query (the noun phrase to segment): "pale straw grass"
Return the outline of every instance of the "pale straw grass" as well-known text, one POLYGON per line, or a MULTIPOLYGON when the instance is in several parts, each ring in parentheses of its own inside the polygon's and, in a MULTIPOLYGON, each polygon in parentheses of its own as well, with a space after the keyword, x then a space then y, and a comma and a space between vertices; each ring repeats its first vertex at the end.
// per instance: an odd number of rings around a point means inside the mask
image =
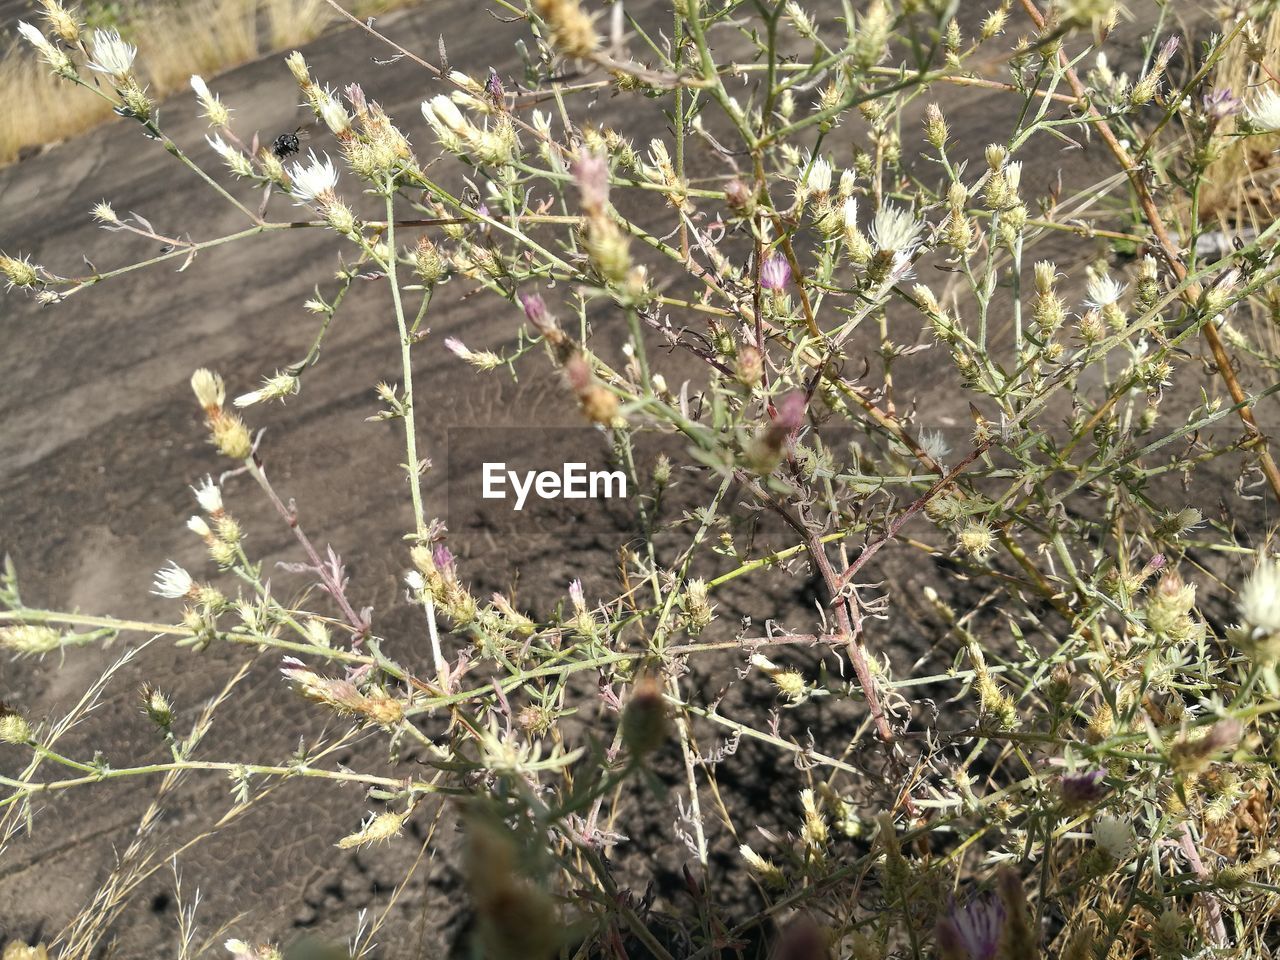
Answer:
MULTIPOLYGON (((138 63, 153 97, 162 97, 185 88, 193 72, 207 78, 268 53, 300 46, 315 38, 337 20, 337 14, 325 0, 192 0, 180 4, 136 5, 122 18, 127 38, 139 47, 138 63)), ((25 149, 55 143, 84 131, 112 116, 108 103, 86 91, 52 77, 44 65, 37 62, 26 45, 14 46, 0 59, 0 100, 7 105, 0 113, 0 166, 16 161, 25 149)), ((364 16, 407 5, 406 0, 366 0, 353 6, 357 15, 364 16)), ((27 19, 42 24, 34 14, 27 19)))
POLYGON ((140 53, 139 59, 151 81, 153 94, 160 96, 186 86, 192 74, 209 75, 256 58, 259 51, 256 0, 199 0, 193 3, 142 9, 134 15, 132 27, 140 53))
MULTIPOLYGON (((1199 209, 1200 229, 1206 233, 1221 231, 1228 239, 1250 230, 1260 232, 1273 223, 1280 208, 1280 160, 1275 153, 1280 147, 1280 133, 1227 139, 1226 145, 1205 171, 1199 209)), ((1229 90, 1247 106, 1263 91, 1275 88, 1275 82, 1249 60, 1242 36, 1233 43, 1214 71, 1211 89, 1219 91, 1229 90)), ((1274 357, 1280 349, 1280 335, 1272 317, 1273 309, 1251 301, 1248 322, 1239 325, 1254 343, 1274 357)), ((1280 49, 1280 17, 1264 18, 1263 47, 1269 51, 1280 49)), ((1240 117, 1228 117, 1222 121, 1221 129, 1228 134, 1237 131, 1240 117)))
POLYGON ((0 86, 6 106, 0 113, 0 165, 15 161, 24 149, 59 141, 91 127, 112 115, 110 105, 94 94, 52 76, 47 68, 22 52, 15 50, 0 59, 0 86))

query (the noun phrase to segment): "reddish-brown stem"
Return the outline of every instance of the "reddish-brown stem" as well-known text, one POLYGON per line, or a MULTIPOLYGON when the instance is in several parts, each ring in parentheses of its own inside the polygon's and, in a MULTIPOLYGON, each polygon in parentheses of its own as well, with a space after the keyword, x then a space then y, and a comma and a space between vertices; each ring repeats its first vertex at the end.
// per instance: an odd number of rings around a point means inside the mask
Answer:
POLYGON ((280 516, 286 523, 303 549, 326 591, 334 598, 345 618, 355 631, 355 641, 359 642, 369 631, 369 623, 354 610, 345 594, 345 588, 319 554, 299 524, 296 512, 284 504, 268 480, 263 463, 256 453, 252 457, 250 471, 264 491, 280 516))

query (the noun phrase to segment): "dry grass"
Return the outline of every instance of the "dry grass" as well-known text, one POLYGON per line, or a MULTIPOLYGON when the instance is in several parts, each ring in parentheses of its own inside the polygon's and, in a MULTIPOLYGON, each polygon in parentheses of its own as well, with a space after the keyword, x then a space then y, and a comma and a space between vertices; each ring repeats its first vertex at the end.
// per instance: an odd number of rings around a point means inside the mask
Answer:
MULTIPOLYGON (((1254 136, 1232 140, 1205 172, 1206 186, 1201 195, 1201 220, 1208 223, 1220 220, 1228 224, 1255 225, 1259 217, 1265 224, 1274 219, 1273 210, 1280 195, 1280 168, 1273 153, 1280 145, 1280 135, 1254 136)), ((1256 90, 1271 83, 1246 56, 1243 38, 1237 40, 1219 63, 1214 73, 1213 89, 1230 90, 1247 103, 1256 90)), ((1266 49, 1274 50, 1280 47, 1280 16, 1266 19, 1266 30, 1263 40, 1266 49)), ((1223 121, 1223 130, 1229 134, 1236 129, 1236 117, 1223 121)))
MULTIPOLYGON (((209 77, 274 51, 295 47, 314 39, 337 19, 337 13, 323 0, 197 0, 159 7, 139 3, 125 17, 124 31, 139 48, 138 62, 154 95, 163 96, 185 87, 193 72, 209 77)), ((84 131, 112 116, 107 103, 83 90, 52 78, 24 45, 5 54, 0 65, 0 101, 8 106, 0 115, 0 166, 16 161, 25 149, 57 142, 84 131)), ((368 0, 354 5, 356 14, 363 16, 406 5, 406 0, 368 0)))
MULTIPOLYGON (((1198 220, 1204 231, 1221 231, 1228 236, 1235 236, 1250 230, 1259 232, 1274 222, 1280 209, 1280 162, 1276 152, 1280 147, 1280 134, 1243 137, 1225 141, 1228 145, 1205 170, 1198 220)), ((1244 40, 1239 38, 1215 68, 1212 86, 1214 90, 1230 90, 1247 105, 1260 90, 1273 86, 1273 81, 1247 58, 1244 40)), ((1241 326, 1253 343, 1260 345, 1266 356, 1280 355, 1280 330, 1275 326, 1275 296, 1269 292, 1265 302, 1252 301, 1247 305, 1248 319, 1241 326)), ((1272 51, 1280 48, 1280 17, 1265 18, 1264 48, 1272 51)), ((1223 120, 1222 129, 1229 133, 1236 131, 1238 117, 1223 120)))
MULTIPOLYGON (((140 52, 139 58, 158 96, 186 86, 193 72, 206 76, 256 58, 259 52, 257 21, 258 0, 198 0, 198 2, 141 10, 132 17, 131 28, 140 52)), ((293 0, 267 0, 267 5, 292 9, 297 5, 293 0)))
POLYGON ((325 0, 275 0, 265 5, 266 29, 271 46, 276 49, 285 49, 301 44, 316 36, 337 19, 337 14, 325 0))
POLYGON ((4 57, 0 64, 0 88, 6 108, 0 111, 0 164, 12 163, 24 148, 60 140, 93 126, 112 115, 110 107, 106 102, 89 92, 52 77, 47 69, 30 58, 13 54, 4 57))

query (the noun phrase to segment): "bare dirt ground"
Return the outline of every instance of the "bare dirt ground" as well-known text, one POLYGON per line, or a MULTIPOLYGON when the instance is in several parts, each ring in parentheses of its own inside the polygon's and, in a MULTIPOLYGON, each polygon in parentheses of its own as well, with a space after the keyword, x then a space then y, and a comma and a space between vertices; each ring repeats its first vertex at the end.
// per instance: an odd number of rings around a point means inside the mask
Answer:
MULTIPOLYGON (((0 547, 13 556, 29 605, 162 620, 175 616, 174 606, 149 594, 150 574, 171 558, 196 571, 206 567, 201 544, 182 527, 193 508, 189 485, 221 465, 207 443, 186 381, 197 366, 219 369, 236 393, 307 352, 316 321, 300 307, 315 285, 333 285, 334 244, 319 232, 294 231, 206 251, 179 277, 167 266, 135 273, 48 310, 13 295, 0 299, 0 547)), ((280 492, 296 499, 304 527, 344 555, 358 602, 374 606, 377 628, 409 663, 425 661, 425 636, 398 594, 405 563, 401 536, 411 525, 398 426, 363 422, 377 410, 373 384, 400 379, 395 332, 383 284, 355 288, 301 394, 283 407, 252 409, 250 422, 266 429, 263 457, 280 492)), ((185 896, 200 890, 206 929, 227 922, 227 935, 288 941, 303 932, 346 937, 361 909, 379 912, 424 845, 428 821, 411 821, 405 840, 367 852, 343 853, 332 844, 355 827, 370 805, 359 791, 292 781, 229 829, 191 849, 180 861, 185 896)), ((154 254, 142 240, 92 228, 87 211, 99 199, 146 216, 160 229, 211 238, 242 226, 235 213, 129 124, 115 123, 0 172, 0 250, 28 252, 57 272, 76 272, 82 251, 101 269, 154 254)), ((128 840, 156 784, 136 780, 95 786, 40 803, 32 830, 0 863, 0 939, 51 937, 95 893, 128 840)), ((543 364, 530 363, 518 387, 498 378, 481 379, 444 349, 421 349, 417 378, 433 401, 420 415, 437 468, 427 478, 428 503, 444 498, 443 440, 449 426, 580 424, 572 402, 543 364)), ((139 684, 154 680, 190 718, 250 654, 244 651, 175 649, 161 639, 125 667, 89 721, 69 741, 123 763, 161 754, 136 699, 139 684)), ((518 543, 477 530, 452 543, 478 593, 515 583, 529 607, 547 609, 575 576, 604 590, 612 581, 614 544, 606 532, 554 531, 518 543)), ((463 919, 450 812, 446 811, 431 850, 377 938, 389 957, 439 956, 457 942, 463 919)), ((236 709, 219 712, 203 755, 279 759, 293 750, 299 731, 319 734, 321 719, 284 689, 274 658, 262 658, 241 687, 236 709)), ((443 33, 451 63, 475 75, 512 72, 520 24, 502 24, 474 3, 448 0, 386 18, 380 25, 411 50, 434 52, 443 33)), ((418 104, 438 86, 408 61, 375 66, 388 52, 358 30, 332 32, 305 50, 316 75, 335 84, 357 80, 425 143, 418 104)), ((57 718, 126 646, 72 649, 62 660, 0 662, 0 697, 37 718, 57 718)), ((215 88, 234 109, 239 129, 273 136, 303 122, 293 82, 277 56, 220 77, 215 88)), ((173 875, 164 870, 145 882, 115 928, 117 956, 163 955, 178 936, 173 875)), ((509 338, 520 318, 490 298, 452 295, 432 315, 433 342, 454 334, 479 350, 509 338)), ((231 805, 229 780, 192 776, 168 802, 156 838, 167 845, 207 827, 231 805)), ((229 480, 225 497, 250 534, 249 548, 270 563, 297 559, 295 543, 246 477, 229 480)), ((1062 176, 1068 189, 1098 180, 1109 168, 1099 149, 1062 154, 1060 144, 1043 140, 1028 150, 1023 192, 1034 195, 1062 176)), ((745 586, 717 595, 728 637, 743 616, 784 618, 812 608, 813 595, 801 576, 771 595, 745 586)), ((989 92, 939 91, 954 130, 965 130, 963 159, 979 162, 984 143, 1006 136, 989 92)), ((898 370, 924 408, 955 410, 955 385, 930 379, 927 351, 898 370)), ((897 660, 927 656, 934 643, 924 624, 899 615, 878 638, 897 660)), ((198 155, 208 155, 192 101, 180 97, 161 112, 170 134, 198 155)), ((725 788, 753 789, 754 772, 777 759, 746 748, 721 773, 725 788)), ((622 117, 605 97, 592 110, 642 144, 662 130, 660 118, 622 117)), ((669 846, 671 824, 658 821, 639 849, 669 846)), ((908 581, 930 574, 913 559, 894 568, 908 581)), ((1062 240, 1063 268, 1091 254, 1062 240)), ((676 877, 677 860, 668 853, 651 868, 676 877)), ((303 586, 283 572, 275 582, 283 592, 303 586)), ((12 771, 15 757, 0 752, 0 770, 12 771)), ((647 15, 656 4, 628 5, 629 12, 647 15)), ((352 754, 376 757, 378 748, 364 745, 352 754)), ((332 148, 319 134, 309 146, 332 148)))

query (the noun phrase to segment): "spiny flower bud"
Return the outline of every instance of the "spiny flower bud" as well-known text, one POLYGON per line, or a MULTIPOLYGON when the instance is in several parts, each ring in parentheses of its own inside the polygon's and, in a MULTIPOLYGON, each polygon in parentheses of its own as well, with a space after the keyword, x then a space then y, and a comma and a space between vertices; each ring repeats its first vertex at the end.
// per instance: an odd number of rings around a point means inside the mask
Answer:
POLYGON ((658 680, 651 675, 645 675, 636 681, 622 717, 622 740, 634 757, 641 758, 651 753, 666 741, 668 734, 668 721, 666 707, 658 680))
POLYGON ((1216 723, 1208 730, 1195 737, 1188 734, 1180 738, 1171 748, 1170 759, 1175 770, 1184 775, 1191 775, 1201 773, 1222 753, 1234 748, 1243 734, 1243 725, 1237 720, 1229 718, 1216 723))
POLYGON ((985 41, 1003 33, 1008 17, 1008 9, 1002 6, 988 14, 982 24, 980 31, 980 38, 985 41))
POLYGON ((745 345, 739 350, 735 367, 735 374, 738 382, 749 388, 755 387, 762 381, 764 370, 764 357, 760 350, 752 345, 745 345))
POLYGON ((534 9, 551 27, 553 44, 564 56, 583 59, 591 57, 599 46, 591 17, 582 11, 577 0, 534 0, 534 9))
POLYGON ((681 600, 685 623, 691 634, 696 635, 711 623, 714 616, 713 607, 708 598, 708 588, 704 579, 696 578, 689 581, 681 600))
POLYGON ((310 671, 297 658, 287 657, 280 672, 294 684, 305 698, 328 706, 340 715, 364 717, 384 726, 393 726, 401 721, 404 715, 403 706, 395 699, 379 693, 366 696, 349 680, 328 678, 310 671))
POLYGON ((149 685, 144 685, 140 692, 145 714, 161 728, 167 729, 171 726, 173 718, 172 704, 166 696, 159 690, 149 685))
POLYGON ((77 76, 77 72, 69 56, 60 48, 53 45, 38 28, 24 21, 19 21, 17 27, 19 34, 33 46, 44 61, 51 67, 55 74, 70 79, 77 76))
POLYGON ((304 57, 300 52, 295 50, 286 57, 285 63, 298 84, 305 90, 311 87, 312 83, 308 67, 304 57))
POLYGON ((964 552, 975 559, 980 560, 985 558, 993 549, 995 540, 991 527, 981 520, 971 520, 962 530, 959 536, 959 543, 964 552))
POLYGON ((73 45, 77 44, 81 38, 81 32, 80 25, 73 14, 57 0, 40 0, 45 12, 45 17, 50 26, 59 37, 68 44, 73 45))
POLYGON ((802 674, 798 671, 781 667, 762 654, 757 653, 750 657, 749 664, 769 676, 781 695, 793 703, 799 703, 808 698, 810 692, 802 674))
POLYGON ((1092 744, 1097 744, 1107 739, 1114 730, 1114 715, 1111 706, 1106 703, 1102 703, 1088 720, 1085 735, 1087 741, 1092 744))
POLYGON ((256 390, 237 396, 233 402, 236 407, 242 408, 265 400, 282 399, 297 393, 301 382, 298 377, 290 373, 277 371, 274 376, 264 378, 262 386, 256 390))
POLYGON ((739 846, 739 852, 751 871, 768 887, 775 889, 783 889, 786 885, 786 879, 783 871, 770 860, 759 855, 748 845, 744 843, 739 846))
POLYGON ((252 440, 249 430, 239 416, 225 413, 210 422, 211 435, 213 443, 222 454, 234 460, 246 460, 252 452, 252 440))
POLYGON ((1196 599, 1196 588, 1194 584, 1186 584, 1176 572, 1171 571, 1162 576, 1147 602, 1145 612, 1149 629, 1157 635, 1178 642, 1183 642, 1193 635, 1197 625, 1190 615, 1196 599))
POLYGON ((755 191, 740 179, 734 178, 725 185, 725 193, 726 201, 730 207, 737 215, 745 217, 750 215, 754 212, 755 204, 755 191))
POLYGON ((439 282, 446 275, 446 265, 437 248, 426 236, 422 236, 415 247, 413 254, 414 268, 415 272, 425 285, 431 286, 439 282))
POLYGON ((1078 323, 1079 332, 1082 340, 1086 345, 1093 345, 1098 343, 1106 336, 1106 328, 1100 313, 1094 309, 1089 309, 1081 316, 1078 323))
POLYGON ((620 283, 626 279, 631 264, 628 241, 608 214, 602 213, 586 220, 583 227, 583 239, 585 248, 591 262, 602 278, 613 283, 620 283))
POLYGON ((469 890, 474 905, 479 939, 477 954, 493 960, 528 960, 558 955, 562 934, 555 903, 547 892, 521 875, 517 867, 517 850, 514 833, 496 818, 477 814, 472 819, 467 834, 466 858, 469 890))
POLYGON ((42 283, 40 274, 43 268, 33 264, 28 257, 14 258, 0 253, 0 272, 6 277, 6 289, 11 289, 15 287, 26 288, 34 287, 42 283))
POLYGON ((59 631, 47 626, 35 624, 19 624, 0 628, 0 649, 23 656, 38 656, 60 649, 64 644, 64 637, 59 631))
POLYGON ((24 745, 31 742, 33 734, 31 726, 18 712, 0 703, 0 743, 15 745, 24 745))
POLYGON ((934 148, 941 149, 945 146, 948 135, 948 128, 940 108, 936 103, 929 103, 926 108, 924 125, 925 129, 925 138, 934 148))
POLYGON ((586 360, 579 354, 575 354, 566 361, 564 369, 570 386, 575 394, 584 413, 590 421, 606 426, 611 425, 618 416, 618 402, 616 396, 598 382, 586 360))
POLYGON ((363 823, 358 831, 339 840, 336 845, 342 849, 350 849, 388 841, 400 835, 405 821, 409 815, 409 811, 402 813, 387 811, 380 814, 372 815, 363 823))

